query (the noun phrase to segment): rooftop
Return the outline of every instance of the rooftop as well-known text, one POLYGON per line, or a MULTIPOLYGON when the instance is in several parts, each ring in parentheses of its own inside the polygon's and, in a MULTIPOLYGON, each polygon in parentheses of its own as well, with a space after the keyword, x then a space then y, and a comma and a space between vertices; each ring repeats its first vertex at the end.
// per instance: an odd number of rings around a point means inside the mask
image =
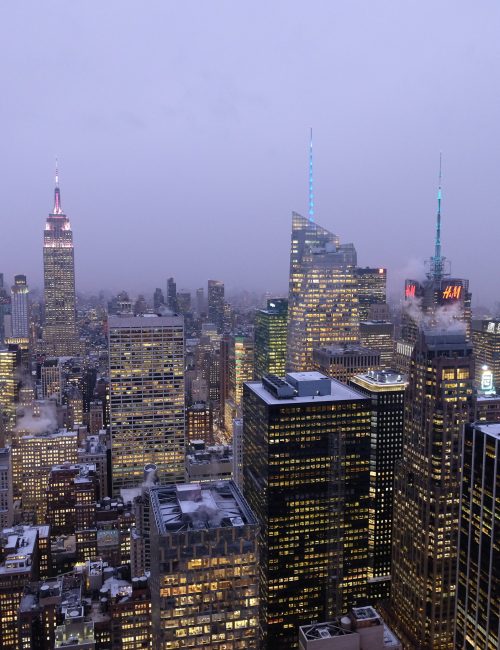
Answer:
POLYGON ((368 355, 379 355, 379 351, 355 344, 351 344, 347 345, 333 345, 314 348, 314 352, 319 353, 326 354, 333 357, 353 356, 368 355))
POLYGON ((475 423, 474 426, 485 434, 497 439, 500 439, 500 423, 475 423))
POLYGON ((360 373, 354 376, 351 381, 369 390, 377 391, 398 390, 404 390, 408 382, 406 376, 393 370, 371 370, 366 373, 360 373))
POLYGON ((3 546, 5 554, 5 558, 4 563, 0 565, 0 573, 29 573, 32 568, 32 556, 35 550, 36 543, 39 536, 44 537, 48 536, 48 526, 17 526, 14 528, 2 530, 2 536, 4 540, 3 546))
POLYGON ((362 400, 367 398, 354 389, 338 381, 325 376, 319 372, 304 372, 300 373, 289 373, 286 378, 287 381, 279 380, 291 390, 283 391, 281 386, 279 390, 283 397, 279 397, 261 382, 248 382, 244 384, 268 405, 282 405, 292 404, 297 405, 309 403, 326 403, 343 401, 362 400))
POLYGON ((108 323, 109 329, 130 328, 147 328, 170 327, 176 326, 179 327, 183 326, 184 320, 182 316, 173 315, 169 316, 159 316, 155 314, 145 314, 147 315, 135 316, 128 315, 126 316, 118 316, 110 315, 108 318, 108 323))
POLYGON ((218 481, 211 483, 194 483, 178 484, 174 486, 155 486, 150 489, 151 505, 160 534, 167 534, 190 530, 213 529, 235 526, 256 525, 256 521, 253 514, 233 481, 218 481))

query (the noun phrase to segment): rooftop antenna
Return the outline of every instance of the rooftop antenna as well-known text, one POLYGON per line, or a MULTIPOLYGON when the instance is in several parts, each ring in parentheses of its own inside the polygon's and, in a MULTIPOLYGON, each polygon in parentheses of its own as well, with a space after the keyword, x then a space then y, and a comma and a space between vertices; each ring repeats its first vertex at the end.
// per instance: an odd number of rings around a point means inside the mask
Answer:
POLYGON ((310 136, 309 159, 309 220, 314 223, 314 199, 313 176, 313 153, 312 130, 312 126, 310 129, 310 136))

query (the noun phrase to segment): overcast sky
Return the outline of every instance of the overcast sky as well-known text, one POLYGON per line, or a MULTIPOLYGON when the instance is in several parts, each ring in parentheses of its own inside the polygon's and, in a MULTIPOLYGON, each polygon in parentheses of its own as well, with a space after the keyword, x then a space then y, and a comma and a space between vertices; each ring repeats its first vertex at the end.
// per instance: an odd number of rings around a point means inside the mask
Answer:
POLYGON ((32 285, 42 286, 42 227, 52 204, 54 158, 59 157, 62 204, 71 220, 76 248, 77 290, 94 292, 101 288, 151 291, 173 274, 180 288, 204 285, 208 277, 225 280, 227 286, 276 291, 287 289, 291 211, 307 212, 307 163, 309 126, 314 132, 316 221, 356 245, 360 265, 387 265, 391 291, 398 290, 406 272, 432 253, 439 153, 443 150, 443 253, 452 260, 454 274, 470 278, 474 303, 500 301, 497 264, 500 236, 500 3, 496 0, 288 0, 248 1, 92 0, 13 0, 0 3, 1 82, 0 123, 2 128, 0 266, 10 284, 14 273, 26 273, 32 285))

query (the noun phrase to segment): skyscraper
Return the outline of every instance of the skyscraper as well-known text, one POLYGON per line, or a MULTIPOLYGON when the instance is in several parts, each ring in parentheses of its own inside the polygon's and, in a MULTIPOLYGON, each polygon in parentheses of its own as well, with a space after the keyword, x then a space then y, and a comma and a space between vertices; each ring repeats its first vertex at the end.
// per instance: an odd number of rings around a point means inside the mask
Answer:
POLYGON ((476 364, 475 373, 476 382, 478 386, 481 375, 482 366, 487 365, 492 374, 493 383, 500 385, 500 319, 479 319, 472 321, 472 339, 476 364))
POLYGON ((11 307, 12 329, 12 338, 26 341, 27 342, 29 338, 29 323, 28 300, 29 290, 27 284, 25 275, 16 275, 14 279, 14 284, 11 289, 11 307))
POLYGON ((298 648, 298 627, 305 621, 323 621, 365 599, 369 567, 368 536, 370 427, 370 400, 358 392, 317 372, 289 373, 284 380, 270 375, 259 381, 244 384, 243 413, 243 474, 244 494, 260 525, 259 551, 260 559, 260 623, 263 646, 266 650, 298 648))
POLYGON ((268 299, 266 309, 260 309, 256 311, 254 336, 255 358, 254 377, 258 380, 268 373, 283 377, 285 373, 286 357, 288 301, 284 299, 268 299))
POLYGON ((500 646, 500 535, 499 531, 500 517, 500 424, 479 423, 465 426, 462 460, 462 477, 460 501, 459 548, 455 647, 458 650, 497 650, 500 646))
POLYGON ((56 170, 54 207, 47 219, 44 232, 43 258, 44 262, 45 325, 44 332, 44 345, 46 353, 57 356, 70 356, 78 353, 76 322, 75 278, 73 237, 70 222, 62 209, 57 168, 56 170))
POLYGON ((168 309, 175 313, 178 311, 177 294, 176 283, 173 277, 167 279, 167 305, 168 309))
POLYGON ((404 413, 404 392, 407 384, 406 378, 393 371, 381 370, 355 375, 348 384, 371 399, 372 410, 371 417, 369 535, 369 548, 370 566, 368 590, 369 601, 373 603, 386 600, 390 597, 393 511, 393 490, 395 464, 401 459, 404 413))
POLYGON ((225 293, 223 282, 218 280, 208 280, 208 320, 216 325, 218 333, 222 333, 224 329, 224 313, 225 301, 224 297, 225 293))
POLYGON ((110 403, 112 459, 112 478, 113 494, 118 495, 120 488, 136 487, 142 482, 145 465, 152 463, 157 466, 158 475, 163 483, 174 483, 184 480, 184 338, 183 318, 179 316, 159 316, 146 314, 142 316, 109 316, 110 403))
POLYGON ((411 358, 411 366, 406 397, 402 460, 397 464, 394 488, 392 584, 392 609, 397 627, 412 647, 433 650, 451 650, 453 646, 453 634, 455 610, 460 477, 460 453, 461 431, 464 424, 470 421, 473 410, 473 389, 474 363, 471 344, 467 342, 465 331, 446 331, 422 328, 411 358))
POLYGON ((312 354, 313 348, 336 343, 352 343, 357 341, 359 336, 359 326, 357 290, 357 282, 354 272, 356 264, 356 251, 353 244, 340 244, 337 236, 323 228, 311 220, 293 212, 290 266, 288 332, 288 369, 296 371, 303 371, 312 369, 312 354))
POLYGON ((386 304, 387 269, 383 268, 357 267, 355 271, 358 287, 358 303, 359 320, 365 321, 370 319, 370 306, 378 304, 386 304))

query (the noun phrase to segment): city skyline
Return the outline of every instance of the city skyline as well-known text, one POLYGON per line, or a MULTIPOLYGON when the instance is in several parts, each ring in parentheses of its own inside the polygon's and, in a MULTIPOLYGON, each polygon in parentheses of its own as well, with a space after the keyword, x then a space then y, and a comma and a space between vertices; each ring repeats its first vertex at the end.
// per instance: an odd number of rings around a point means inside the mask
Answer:
POLYGON ((106 273, 106 284, 112 292, 125 288, 142 293, 173 274, 181 287, 205 284, 199 268, 209 277, 258 290, 286 291, 289 219, 291 211, 308 214, 308 138, 311 125, 314 131, 315 179, 315 213, 318 223, 348 241, 355 241, 361 266, 387 266, 389 294, 398 293, 405 277, 432 253, 439 152, 443 150, 443 254, 453 262, 452 270, 470 278, 476 306, 497 301, 494 279, 467 252, 479 248, 484 259, 494 259, 496 207, 500 202, 495 176, 500 160, 496 149, 498 90, 490 81, 499 50, 493 26, 500 9, 491 2, 482 12, 461 2, 403 8, 394 2, 362 10, 341 2, 333 9, 322 4, 306 9, 294 3, 254 12, 220 3, 218 14, 204 8, 178 10, 155 4, 149 14, 137 16, 123 2, 115 13, 113 2, 90 17, 77 5, 57 4, 57 16, 33 3, 29 15, 21 8, 9 8, 3 39, 17 63, 4 67, 10 93, 0 110, 2 120, 9 125, 2 174, 5 184, 4 209, 26 233, 22 257, 14 257, 16 232, 6 229, 3 271, 8 278, 25 273, 31 288, 41 287, 41 262, 35 222, 41 224, 48 207, 54 156, 59 155, 65 204, 75 232, 77 290, 84 293, 100 289, 96 276, 113 246, 113 268, 106 273), (46 48, 39 36, 48 32, 54 19, 58 21, 59 48, 46 48), (110 43, 106 36, 111 19, 124 34, 110 43), (22 27, 31 46, 27 50, 11 37, 22 27), (263 45, 259 53, 248 35, 259 28, 263 45), (126 263, 132 247, 141 273, 126 263), (169 40, 163 38, 162 26, 178 25, 177 35, 168 27, 169 40), (187 259, 186 240, 199 267, 187 259), (53 108, 54 77, 60 108, 53 108), (135 225, 139 219, 145 231, 138 239, 135 225), (146 35, 151 38, 148 47, 136 49, 146 35), (91 39, 94 47, 83 56, 84 44, 91 39), (358 37, 349 42, 354 20, 358 37), (248 281, 247 268, 259 258, 248 281))

